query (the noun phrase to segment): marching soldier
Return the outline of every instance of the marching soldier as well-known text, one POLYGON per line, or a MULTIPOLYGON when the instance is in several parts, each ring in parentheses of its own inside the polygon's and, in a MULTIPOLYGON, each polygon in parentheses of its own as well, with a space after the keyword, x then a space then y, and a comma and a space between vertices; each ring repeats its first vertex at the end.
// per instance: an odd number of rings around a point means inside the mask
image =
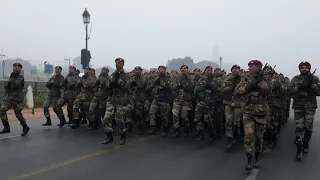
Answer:
POLYGON ((60 97, 61 93, 60 89, 60 85, 64 78, 64 77, 65 76, 61 75, 62 67, 60 66, 56 66, 55 69, 55 73, 46 84, 46 86, 49 90, 49 91, 45 100, 43 104, 44 115, 46 118, 47 122, 41 125, 46 126, 51 126, 52 124, 50 116, 49 108, 51 105, 54 109, 60 97))
POLYGON ((120 145, 124 145, 126 141, 126 131, 125 116, 129 102, 128 96, 129 82, 129 76, 125 73, 123 68, 124 64, 124 59, 120 58, 115 59, 116 67, 116 71, 111 75, 111 79, 109 85, 111 89, 111 94, 108 98, 107 102, 107 106, 104 118, 104 122, 105 130, 107 137, 102 143, 105 144, 109 144, 113 142, 113 119, 115 119, 116 123, 119 127, 120 137, 120 145))
POLYGON ((65 125, 65 124, 72 124, 73 120, 73 105, 76 97, 78 93, 78 89, 76 87, 79 78, 76 74, 76 69, 74 66, 70 66, 69 69, 69 74, 65 77, 61 83, 61 95, 55 108, 54 107, 54 111, 59 119, 61 123, 57 125, 61 128, 65 125), (64 116, 62 108, 67 102, 67 109, 69 121, 66 123, 65 116, 64 116))
POLYGON ((26 136, 30 129, 27 124, 25 119, 21 113, 24 107, 24 103, 23 100, 24 98, 22 90, 23 90, 25 84, 23 75, 21 74, 22 66, 20 63, 14 63, 13 66, 13 71, 10 76, 9 80, 5 88, 7 92, 7 97, 5 98, 3 103, 0 108, 0 117, 2 121, 4 127, 2 131, 0 131, 0 134, 10 133, 10 127, 7 115, 7 111, 12 107, 14 111, 15 115, 20 122, 20 123, 23 128, 23 130, 21 136, 26 136))
POLYGON ((226 123, 225 122, 226 135, 228 139, 228 144, 226 148, 228 152, 231 151, 235 138, 239 138, 240 136, 240 119, 242 115, 241 108, 243 103, 242 102, 241 96, 237 95, 234 95, 235 89, 237 85, 240 81, 241 80, 240 71, 240 66, 236 65, 234 65, 231 69, 231 74, 229 74, 223 82, 222 85, 221 89, 221 93, 224 95, 225 99, 223 102, 225 111, 226 123))
POLYGON ((245 151, 247 158, 248 163, 245 169, 249 171, 260 167, 260 155, 262 151, 263 143, 263 137, 265 129, 266 121, 268 117, 269 108, 266 101, 267 96, 270 92, 271 87, 267 82, 262 75, 262 63, 257 60, 253 60, 248 63, 249 69, 250 74, 242 79, 236 88, 235 94, 240 95, 244 95, 248 96, 248 100, 245 104, 243 108, 243 117, 244 135, 245 133, 244 141, 245 151))
POLYGON ((174 132, 172 136, 174 138, 180 137, 180 116, 183 123, 184 131, 185 136, 188 136, 189 132, 189 111, 191 110, 192 104, 192 98, 194 87, 191 79, 188 75, 189 71, 188 70, 188 66, 183 64, 180 68, 181 74, 174 78, 172 84, 172 91, 174 94, 173 106, 172 110, 173 118, 173 124, 174 132))
POLYGON ((309 149, 309 142, 311 138, 313 130, 314 117, 317 107, 318 109, 316 96, 320 94, 320 85, 319 78, 314 75, 315 70, 313 73, 310 72, 311 68, 311 64, 308 62, 301 62, 299 65, 300 75, 295 76, 291 81, 289 88, 289 92, 293 100, 294 118, 296 126, 295 133, 295 139, 294 144, 295 142, 297 148, 296 159, 299 162, 302 158, 302 153, 308 153, 309 149))

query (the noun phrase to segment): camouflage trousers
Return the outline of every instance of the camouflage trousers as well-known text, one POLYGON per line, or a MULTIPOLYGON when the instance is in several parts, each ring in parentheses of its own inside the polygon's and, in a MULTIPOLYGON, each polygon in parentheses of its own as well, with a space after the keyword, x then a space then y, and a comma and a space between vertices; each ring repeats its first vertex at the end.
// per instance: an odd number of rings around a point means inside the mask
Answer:
POLYGON ((173 128, 175 129, 179 129, 180 127, 180 120, 179 115, 180 115, 183 125, 185 128, 190 126, 189 121, 189 112, 191 111, 192 105, 191 101, 185 101, 181 102, 177 101, 175 101, 174 100, 172 109, 173 119, 173 128))
POLYGON ((58 117, 60 117, 64 116, 62 108, 67 102, 67 109, 69 120, 72 120, 73 118, 73 107, 75 99, 73 98, 66 98, 60 97, 60 98, 57 103, 56 107, 54 108, 54 112, 56 113, 58 117))
POLYGON ((134 105, 134 110, 133 112, 138 124, 144 124, 144 122, 149 122, 149 118, 150 102, 151 101, 148 100, 144 101, 136 101, 134 105))
POLYGON ((229 105, 225 105, 225 112, 226 124, 225 122, 226 133, 227 137, 233 138, 235 133, 237 133, 239 136, 240 134, 240 121, 242 113, 241 111, 241 107, 233 107, 229 105))
POLYGON ((106 103, 107 98, 105 97, 100 97, 94 96, 90 103, 89 109, 89 113, 88 118, 90 122, 94 122, 99 118, 101 122, 101 118, 104 117, 106 110, 106 103))
POLYGON ((214 107, 212 107, 212 104, 205 102, 198 102, 195 108, 194 117, 194 121, 196 128, 197 131, 203 131, 204 129, 205 124, 207 124, 211 127, 213 128, 213 123, 212 112, 214 109, 214 107), (203 115, 203 119, 202 121, 202 117, 203 115))
POLYGON ((132 123, 133 116, 135 103, 133 99, 131 98, 129 98, 129 103, 127 107, 127 112, 125 114, 125 123, 132 123))
POLYGON ((254 115, 243 113, 243 117, 244 135, 245 133, 244 142, 244 146, 246 155, 249 155, 254 157, 254 153, 257 152, 261 153, 262 152, 263 144, 263 138, 265 130, 265 127, 266 121, 268 117, 267 115, 261 116, 254 115))
POLYGON ((45 100, 43 104, 43 106, 44 116, 47 118, 51 117, 50 116, 50 114, 49 109, 51 105, 54 109, 55 108, 59 99, 59 97, 53 97, 49 95, 48 95, 45 100))
POLYGON ((73 111, 73 119, 77 120, 81 120, 80 119, 81 116, 80 115, 80 112, 83 116, 83 117, 88 117, 89 115, 89 109, 91 101, 91 97, 89 98, 84 99, 76 98, 75 102, 74 100, 73 111))
POLYGON ((150 107, 149 115, 150 121, 150 126, 156 126, 157 124, 157 117, 159 118, 160 122, 160 124, 163 124, 165 128, 169 126, 170 106, 169 102, 158 102, 158 101, 154 99, 151 104, 150 107))
POLYGON ((214 131, 217 135, 221 133, 222 128, 224 127, 224 123, 222 117, 224 107, 222 102, 216 102, 214 106, 214 108, 211 114, 213 115, 213 125, 214 129, 213 129, 214 131))
POLYGON ((294 109, 294 118, 296 126, 295 132, 296 138, 295 143, 309 142, 311 138, 313 130, 314 117, 316 112, 316 108, 308 108, 306 109, 294 109))
POLYGON ((124 134, 126 131, 125 119, 124 119, 126 114, 128 111, 128 105, 122 105, 114 103, 108 102, 107 102, 105 115, 103 120, 105 133, 106 132, 113 132, 113 119, 115 119, 116 125, 118 125, 119 130, 120 134, 124 134))
POLYGON ((7 111, 12 107, 14 111, 16 118, 21 122, 19 123, 23 126, 27 124, 26 123, 25 119, 22 114, 22 111, 24 107, 24 103, 23 102, 19 102, 13 101, 10 99, 5 99, 3 102, 3 103, 0 108, 0 117, 2 121, 4 127, 10 127, 7 114, 7 111))
POLYGON ((269 106, 269 116, 266 126, 267 130, 274 134, 275 134, 279 131, 280 125, 280 117, 281 119, 280 115, 281 111, 280 108, 272 106, 269 106))

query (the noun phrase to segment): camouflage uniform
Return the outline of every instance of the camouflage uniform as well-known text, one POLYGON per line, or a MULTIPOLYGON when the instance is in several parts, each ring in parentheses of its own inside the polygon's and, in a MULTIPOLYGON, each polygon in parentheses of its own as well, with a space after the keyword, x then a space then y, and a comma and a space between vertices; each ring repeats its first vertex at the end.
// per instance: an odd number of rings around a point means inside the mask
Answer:
POLYGON ((181 120, 183 121, 184 131, 185 135, 188 135, 189 127, 189 112, 191 109, 192 105, 192 101, 193 89, 194 89, 193 84, 190 77, 187 76, 189 75, 181 75, 179 76, 173 80, 172 85, 172 92, 174 92, 174 96, 172 112, 173 116, 173 124, 174 132, 173 137, 179 137, 180 135, 180 129, 179 131, 180 126, 179 119, 180 121, 179 115, 181 112, 181 120))
POLYGON ((210 117, 210 113, 211 109, 214 109, 213 104, 213 98, 218 88, 218 86, 214 79, 215 78, 211 75, 207 76, 205 75, 200 78, 195 86, 194 93, 197 100, 197 103, 194 114, 195 114, 194 121, 196 127, 197 133, 197 141, 203 141, 204 139, 204 127, 207 126, 209 127, 210 135, 211 138, 213 134, 213 130, 214 126, 213 121, 210 117), (202 115, 203 117, 203 122, 202 119, 202 115))
POLYGON ((91 74, 84 74, 81 78, 77 83, 76 88, 80 87, 80 93, 77 95, 73 105, 73 120, 74 118, 73 124, 71 127, 74 129, 78 128, 80 123, 80 109, 83 116, 84 117, 88 117, 89 113, 90 102, 91 102, 94 92, 94 85, 96 82, 96 77, 91 74))
POLYGON ((154 93, 154 99, 153 99, 151 104, 149 113, 150 123, 150 131, 148 132, 151 136, 156 134, 157 116, 160 120, 160 123, 158 123, 163 125, 163 129, 162 136, 166 136, 168 133, 169 129, 170 103, 172 96, 170 84, 170 76, 166 75, 159 75, 154 78, 152 82, 146 87, 147 92, 148 91, 152 90, 154 93))
POLYGON ((269 75, 265 78, 267 79, 268 78, 269 83, 271 86, 271 91, 269 95, 268 93, 268 98, 267 103, 269 107, 269 121, 267 121, 266 126, 266 130, 265 139, 267 140, 268 146, 271 150, 274 147, 277 142, 277 132, 279 131, 280 127, 279 122, 280 124, 281 103, 282 98, 281 98, 283 91, 278 75, 274 74, 273 75, 269 75))
MULTIPOLYGON (((145 111, 146 106, 149 106, 150 105, 150 101, 147 100, 147 95, 145 90, 147 82, 146 78, 144 76, 140 75, 133 77, 133 81, 131 81, 130 87, 133 88, 133 94, 132 99, 134 103, 133 105, 134 109, 134 115, 137 120, 138 126, 138 134, 142 134, 143 132, 143 126, 146 122, 145 111)), ((149 109, 148 107, 146 108, 149 109)))
MULTIPOLYGON (((15 115, 20 122, 20 123, 23 128, 23 130, 21 136, 25 136, 28 132, 30 128, 28 127, 25 119, 21 113, 24 107, 24 103, 23 100, 24 98, 22 90, 23 90, 25 82, 22 74, 16 72, 12 72, 9 79, 7 84, 6 84, 5 88, 7 92, 7 95, 3 102, 3 103, 0 108, 0 117, 2 121, 4 127, 0 134, 9 133, 10 133, 10 127, 7 115, 7 111, 12 107, 14 111, 15 115)), ((12 66, 17 66, 21 68, 22 70, 22 65, 18 63, 16 63, 12 66)))
POLYGON ((61 83, 61 95, 56 106, 56 108, 54 108, 54 111, 57 115, 60 121, 60 125, 59 123, 58 126, 63 127, 66 123, 65 117, 63 113, 62 107, 67 103, 67 109, 69 121, 67 124, 71 124, 73 121, 73 105, 76 97, 78 93, 78 89, 76 87, 79 77, 74 73, 69 73, 63 80, 61 83))
POLYGON ((225 115, 226 121, 225 126, 226 130, 226 134, 228 138, 228 141, 227 150, 231 150, 233 144, 234 138, 234 136, 239 137, 240 135, 240 118, 242 115, 241 108, 243 105, 241 98, 242 97, 238 95, 234 95, 235 88, 239 82, 240 82, 241 78, 239 75, 229 74, 225 80, 223 82, 221 89, 221 93, 223 93, 225 98, 223 102, 225 110, 225 115))
POLYGON ((222 115, 224 111, 223 102, 223 100, 224 98, 220 91, 221 86, 223 81, 223 77, 219 74, 218 74, 216 75, 215 76, 215 80, 218 88, 214 96, 214 108, 212 108, 212 110, 210 114, 212 115, 214 125, 214 129, 213 130, 215 135, 219 138, 221 133, 221 130, 225 128, 223 126, 222 115))
MULTIPOLYGON (((268 117, 269 109, 266 100, 267 96, 270 92, 271 87, 264 78, 258 72, 257 74, 253 74, 243 78, 238 85, 235 90, 235 94, 248 96, 248 100, 245 104, 243 108, 243 119, 244 133, 245 135, 244 140, 245 152, 247 156, 248 164, 246 167, 246 170, 251 170, 255 167, 259 167, 260 153, 262 152, 263 142, 263 137, 265 129, 266 121, 268 117)), ((248 62, 249 67, 250 65, 262 67, 262 62, 255 60, 248 62)))
POLYGON ((46 126, 50 126, 52 125, 50 115, 49 108, 51 105, 54 109, 60 97, 61 93, 60 89, 60 85, 64 78, 65 77, 60 74, 56 74, 55 76, 54 74, 46 84, 46 86, 49 90, 49 93, 48 91, 47 96, 43 104, 44 116, 45 116, 47 120, 45 124, 42 125, 46 126))
POLYGON ((97 88, 95 93, 91 101, 89 109, 89 117, 88 115, 89 121, 89 130, 93 130, 96 129, 99 124, 100 122, 101 124, 101 118, 104 117, 106 110, 106 102, 108 97, 110 93, 109 87, 110 79, 108 73, 101 73, 96 81, 95 85, 93 85, 97 88))
POLYGON ((115 119, 116 123, 119 127, 119 131, 121 135, 121 140, 120 144, 124 144, 126 140, 126 133, 125 116, 128 111, 128 107, 129 101, 128 96, 129 82, 129 78, 127 74, 125 72, 116 70, 111 76, 111 80, 109 84, 110 88, 112 88, 112 91, 110 96, 108 97, 104 119, 104 129, 107 134, 107 139, 102 143, 104 144, 108 144, 112 142, 113 142, 113 119, 115 119))
POLYGON ((319 78, 316 76, 311 77, 311 82, 305 82, 306 76, 311 76, 310 72, 308 75, 298 75, 294 77, 291 81, 289 88, 289 93, 293 99, 293 103, 292 107, 294 110, 294 118, 296 126, 295 133, 296 138, 295 139, 295 143, 297 147, 297 155, 296 157, 299 161, 302 157, 302 148, 307 152, 309 147, 309 142, 311 138, 313 130, 313 124, 316 111, 317 107, 317 101, 316 96, 320 96, 320 85, 319 78))

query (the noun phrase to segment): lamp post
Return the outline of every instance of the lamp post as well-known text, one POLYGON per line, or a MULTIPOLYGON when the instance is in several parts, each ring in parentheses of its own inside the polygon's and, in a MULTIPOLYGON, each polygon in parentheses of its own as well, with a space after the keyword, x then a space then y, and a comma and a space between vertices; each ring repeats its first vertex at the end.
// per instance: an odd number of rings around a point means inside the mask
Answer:
POLYGON ((220 69, 222 69, 222 57, 219 58, 220 62, 220 69))
POLYGON ((69 58, 67 58, 63 60, 68 61, 68 65, 70 65, 68 67, 72 66, 71 65, 71 59, 69 58))
POLYGON ((5 79, 5 66, 6 60, 3 59, 7 56, 2 53, 0 55, 2 62, 2 79, 5 79))
POLYGON ((85 24, 86 34, 86 50, 88 50, 88 38, 89 40, 88 35, 88 25, 90 22, 90 15, 88 11, 87 12, 87 8, 85 8, 85 10, 82 15, 83 19, 83 23, 85 24))

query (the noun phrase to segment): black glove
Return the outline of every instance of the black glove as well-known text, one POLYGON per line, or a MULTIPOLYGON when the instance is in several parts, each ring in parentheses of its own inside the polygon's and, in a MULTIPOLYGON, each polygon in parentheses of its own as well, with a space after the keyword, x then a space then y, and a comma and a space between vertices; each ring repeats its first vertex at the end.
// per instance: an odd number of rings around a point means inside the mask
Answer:
POLYGON ((155 85, 160 85, 160 78, 159 78, 155 81, 155 85))
POLYGON ((137 86, 137 85, 136 81, 132 81, 130 85, 130 88, 137 86))

